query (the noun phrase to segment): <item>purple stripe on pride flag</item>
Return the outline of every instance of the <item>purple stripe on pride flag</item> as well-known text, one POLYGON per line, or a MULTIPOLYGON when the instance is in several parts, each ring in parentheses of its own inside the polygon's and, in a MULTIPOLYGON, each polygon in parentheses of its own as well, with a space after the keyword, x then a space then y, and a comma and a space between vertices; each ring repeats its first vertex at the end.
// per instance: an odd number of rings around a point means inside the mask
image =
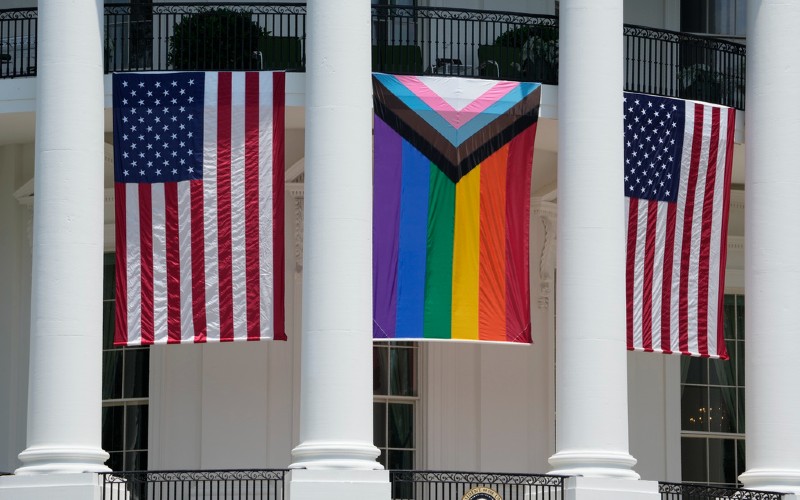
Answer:
POLYGON ((398 256, 400 203, 402 172, 402 138, 380 119, 375 116, 374 135, 374 189, 373 218, 373 338, 394 338, 396 334, 398 256))

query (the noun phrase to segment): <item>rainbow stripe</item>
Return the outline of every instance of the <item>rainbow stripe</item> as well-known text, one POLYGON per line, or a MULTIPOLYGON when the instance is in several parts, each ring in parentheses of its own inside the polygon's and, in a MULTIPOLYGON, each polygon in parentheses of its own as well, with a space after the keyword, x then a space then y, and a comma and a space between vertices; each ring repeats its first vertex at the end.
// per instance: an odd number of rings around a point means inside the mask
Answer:
POLYGON ((539 99, 538 84, 445 78, 454 95, 478 95, 457 108, 442 94, 443 81, 426 84, 430 77, 398 77, 375 74, 374 218, 373 227, 374 338, 379 339, 443 339, 477 341, 530 342, 529 235, 530 181, 539 99))

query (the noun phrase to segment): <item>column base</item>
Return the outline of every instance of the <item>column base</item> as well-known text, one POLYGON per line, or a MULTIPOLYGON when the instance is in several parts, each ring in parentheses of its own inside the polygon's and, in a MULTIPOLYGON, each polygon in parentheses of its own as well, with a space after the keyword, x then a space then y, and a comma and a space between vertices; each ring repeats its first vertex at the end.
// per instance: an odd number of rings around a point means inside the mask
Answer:
POLYGON ((800 495, 800 470, 794 469, 788 469, 784 470, 776 469, 759 469, 749 469, 740 475, 739 479, 746 489, 787 493, 791 493, 796 495, 800 495))
POLYGON ((306 442, 299 445, 292 450, 292 454, 295 461, 289 467, 293 469, 343 469, 366 470, 380 470, 384 467, 375 460, 381 452, 374 446, 357 443, 327 442, 306 442))
POLYGON ((20 453, 18 458, 25 464, 14 472, 18 475, 72 473, 95 472, 110 472, 110 469, 103 464, 109 457, 108 453, 99 448, 79 447, 72 446, 68 447, 54 446, 32 446, 20 453))
POLYGON ((601 478, 613 478, 631 480, 637 480, 640 476, 631 468, 636 464, 637 460, 628 453, 587 451, 573 451, 559 452, 549 458, 549 462, 553 468, 549 473, 554 475, 577 476, 601 478))
POLYGON ((389 472, 385 470, 306 470, 298 469, 289 472, 289 493, 288 500, 317 500, 323 498, 342 499, 391 500, 391 486, 389 478, 389 472))
POLYGON ((102 480, 97 474, 91 473, 77 474, 76 473, 62 474, 33 475, 19 476, 6 476, 0 477, 0 500, 96 500, 101 498, 102 480))
POLYGON ((590 477, 570 477, 565 480, 565 500, 660 500, 658 481, 632 481, 628 479, 619 479, 590 477))

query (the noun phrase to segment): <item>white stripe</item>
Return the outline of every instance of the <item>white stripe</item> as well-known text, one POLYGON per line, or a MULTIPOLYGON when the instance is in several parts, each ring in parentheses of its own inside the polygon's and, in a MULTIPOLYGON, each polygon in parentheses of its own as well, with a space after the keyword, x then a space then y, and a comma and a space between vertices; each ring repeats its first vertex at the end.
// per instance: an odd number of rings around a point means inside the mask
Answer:
POLYGON ((652 304, 651 316, 652 320, 652 342, 654 351, 659 352, 663 352, 661 345, 662 337, 661 332, 663 275, 668 206, 668 202, 659 202, 657 206, 655 228, 655 244, 652 274, 651 300, 652 304))
POLYGON ((676 210, 675 233, 674 242, 672 250, 673 264, 670 303, 670 340, 671 352, 680 353, 679 321, 680 301, 680 291, 681 257, 683 226, 686 202, 686 195, 688 188, 688 178, 691 161, 693 127, 694 129, 694 108, 692 103, 685 102, 685 118, 680 180, 676 210))
POLYGON ((723 214, 725 171, 727 146, 728 116, 727 108, 722 108, 720 112, 720 120, 717 163, 709 167, 716 170, 710 240, 708 308, 708 351, 710 356, 718 356, 724 345, 719 346, 717 342, 717 329, 722 327, 718 322, 720 291, 720 267, 723 214))
POLYGON ((646 244, 648 200, 643 199, 638 200, 637 226, 634 262, 634 268, 633 299, 633 343, 636 348, 641 350, 644 349, 643 334, 643 304, 644 272, 638 272, 644 269, 646 244))
POLYGON ((232 72, 231 119, 231 237, 233 313, 234 340, 247 340, 247 290, 246 267, 245 212, 245 72, 232 72))
POLYGON ((177 182, 178 212, 178 230, 180 269, 180 302, 181 342, 194 342, 194 328, 192 303, 193 299, 192 290, 191 227, 191 181, 177 182))
POLYGON ((218 341, 220 328, 219 311, 219 277, 218 254, 217 197, 217 108, 218 78, 217 73, 210 72, 205 74, 204 121, 203 156, 203 187, 204 209, 205 275, 207 341, 218 341))
MULTIPOLYGON (((273 182, 273 158, 272 154, 273 142, 273 73, 261 72, 260 78, 259 127, 260 125, 259 142, 259 261, 260 266, 259 273, 260 334, 263 339, 273 339, 274 298, 273 239, 273 201, 272 196, 273 182)), ((275 168, 285 168, 282 164, 275 168)))
POLYGON ((151 184, 152 202, 152 225, 153 235, 152 239, 153 257, 153 293, 154 343, 159 344, 166 343, 168 338, 167 325, 168 308, 167 289, 166 250, 166 213, 164 184, 151 184))
POLYGON ((125 185, 126 193, 126 239, 127 253, 126 257, 127 295, 127 314, 128 318, 127 337, 127 345, 141 345, 141 247, 139 223, 140 219, 139 212, 138 184, 131 183, 125 185))

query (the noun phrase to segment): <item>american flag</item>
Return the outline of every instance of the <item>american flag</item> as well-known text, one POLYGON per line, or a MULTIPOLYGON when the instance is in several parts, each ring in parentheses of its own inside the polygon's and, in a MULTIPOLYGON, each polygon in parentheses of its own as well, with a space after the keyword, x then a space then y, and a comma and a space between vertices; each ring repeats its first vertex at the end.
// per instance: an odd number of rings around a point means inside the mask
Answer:
POLYGON ((627 248, 626 259, 627 349, 728 359, 723 334, 722 307, 726 253, 726 243, 735 113, 733 109, 704 103, 632 93, 624 93, 624 187, 626 199, 627 248))
POLYGON ((116 296, 115 345, 138 345, 245 340, 284 339, 284 242, 283 238, 284 114, 285 73, 264 72, 115 73, 113 80, 116 246, 116 296))

